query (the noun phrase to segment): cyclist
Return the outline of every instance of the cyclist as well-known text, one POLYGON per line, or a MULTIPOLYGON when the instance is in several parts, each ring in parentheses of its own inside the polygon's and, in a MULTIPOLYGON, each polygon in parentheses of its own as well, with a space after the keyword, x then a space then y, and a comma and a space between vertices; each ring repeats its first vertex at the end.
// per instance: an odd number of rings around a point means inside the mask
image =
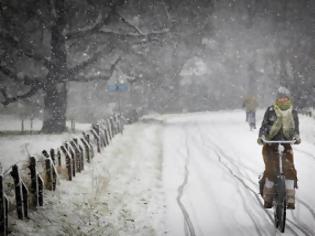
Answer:
MULTIPOLYGON (((272 106, 268 107, 265 113, 259 133, 257 143, 263 145, 263 139, 270 140, 296 140, 295 144, 299 144, 301 141, 299 134, 299 123, 297 111, 293 107, 292 101, 289 90, 284 87, 280 87, 277 92, 277 96, 275 102, 272 106)), ((276 178, 276 172, 278 164, 277 151, 277 144, 264 144, 262 149, 262 153, 265 165, 262 184, 264 183, 263 191, 264 207, 267 208, 271 208, 274 194, 274 182, 276 178)), ((285 178, 286 176, 286 184, 287 206, 288 209, 295 209, 295 188, 297 188, 297 173, 294 165, 293 152, 292 148, 290 144, 284 144, 284 155, 285 159, 283 167, 285 178)))

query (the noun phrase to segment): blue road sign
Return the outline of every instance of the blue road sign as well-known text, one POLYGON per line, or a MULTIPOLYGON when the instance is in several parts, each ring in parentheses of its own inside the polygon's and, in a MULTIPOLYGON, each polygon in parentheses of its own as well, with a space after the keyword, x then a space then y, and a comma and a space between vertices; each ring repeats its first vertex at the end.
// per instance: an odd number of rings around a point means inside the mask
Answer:
POLYGON ((128 91, 128 84, 109 84, 107 87, 108 91, 113 92, 124 92, 128 91))

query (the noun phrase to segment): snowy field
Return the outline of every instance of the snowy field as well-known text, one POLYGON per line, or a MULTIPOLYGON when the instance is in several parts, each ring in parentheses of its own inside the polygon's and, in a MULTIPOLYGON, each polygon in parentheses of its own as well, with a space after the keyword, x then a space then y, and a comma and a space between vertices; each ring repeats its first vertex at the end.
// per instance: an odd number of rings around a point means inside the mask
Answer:
MULTIPOLYGON (((244 111, 232 111, 212 112, 177 115, 170 115, 145 117, 141 122, 126 127, 123 134, 116 135, 109 147, 96 157, 91 165, 86 165, 87 169, 71 182, 61 180, 56 192, 46 192, 47 201, 44 207, 32 212, 28 221, 15 220, 15 211, 10 215, 11 235, 159 235, 179 236, 184 235, 240 235, 278 235, 273 226, 273 211, 262 209, 262 200, 258 193, 258 175, 263 171, 263 161, 261 155, 261 147, 256 142, 258 130, 250 131, 245 121, 244 111)), ((315 119, 300 116, 300 125, 302 144, 294 146, 295 160, 299 181, 296 210, 288 212, 286 233, 282 235, 315 235, 315 192, 313 184, 315 163, 315 119)), ((258 126, 260 125, 263 112, 258 112, 258 126)))
MULTIPOLYGON (((0 149, 1 151, 0 162, 4 171, 11 167, 13 165, 21 161, 27 160, 30 155, 36 155, 40 154, 42 150, 59 147, 63 144, 63 142, 72 138, 76 136, 80 135, 80 132, 88 130, 91 128, 91 124, 76 123, 76 133, 71 133, 67 132, 60 134, 45 135, 41 134, 29 134, 30 126, 30 120, 25 120, 25 135, 19 135, 9 134, 6 132, 19 132, 21 125, 21 120, 15 116, 9 115, 0 115, 0 149)), ((33 131, 39 131, 42 126, 42 121, 37 119, 33 120, 33 131)), ((70 122, 67 122, 67 126, 70 130, 70 122)))

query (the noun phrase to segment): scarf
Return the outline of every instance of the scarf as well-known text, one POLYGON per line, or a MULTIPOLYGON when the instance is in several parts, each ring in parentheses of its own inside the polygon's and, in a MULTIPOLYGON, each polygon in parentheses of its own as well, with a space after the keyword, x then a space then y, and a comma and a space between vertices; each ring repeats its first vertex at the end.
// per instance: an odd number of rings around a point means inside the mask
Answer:
POLYGON ((277 107, 281 109, 281 110, 285 110, 289 109, 292 105, 292 103, 291 99, 287 99, 289 100, 286 102, 281 102, 277 99, 275 103, 277 107))
POLYGON ((276 102, 274 105, 274 109, 276 113, 277 118, 275 122, 273 124, 270 130, 268 137, 269 140, 272 140, 281 130, 282 128, 282 132, 285 138, 289 140, 292 139, 293 135, 294 135, 295 125, 293 116, 292 112, 293 108, 291 101, 289 106, 285 105, 284 107, 288 107, 288 108, 284 110, 280 108, 277 104, 276 102))

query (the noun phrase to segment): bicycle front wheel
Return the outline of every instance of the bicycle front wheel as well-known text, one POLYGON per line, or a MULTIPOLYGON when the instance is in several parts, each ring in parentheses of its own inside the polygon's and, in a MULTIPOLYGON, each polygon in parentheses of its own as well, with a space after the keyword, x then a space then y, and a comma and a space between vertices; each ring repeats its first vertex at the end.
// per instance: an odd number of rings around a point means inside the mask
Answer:
POLYGON ((285 231, 286 217, 286 201, 283 201, 283 202, 277 205, 276 204, 275 215, 275 227, 278 228, 281 233, 283 233, 285 231))

